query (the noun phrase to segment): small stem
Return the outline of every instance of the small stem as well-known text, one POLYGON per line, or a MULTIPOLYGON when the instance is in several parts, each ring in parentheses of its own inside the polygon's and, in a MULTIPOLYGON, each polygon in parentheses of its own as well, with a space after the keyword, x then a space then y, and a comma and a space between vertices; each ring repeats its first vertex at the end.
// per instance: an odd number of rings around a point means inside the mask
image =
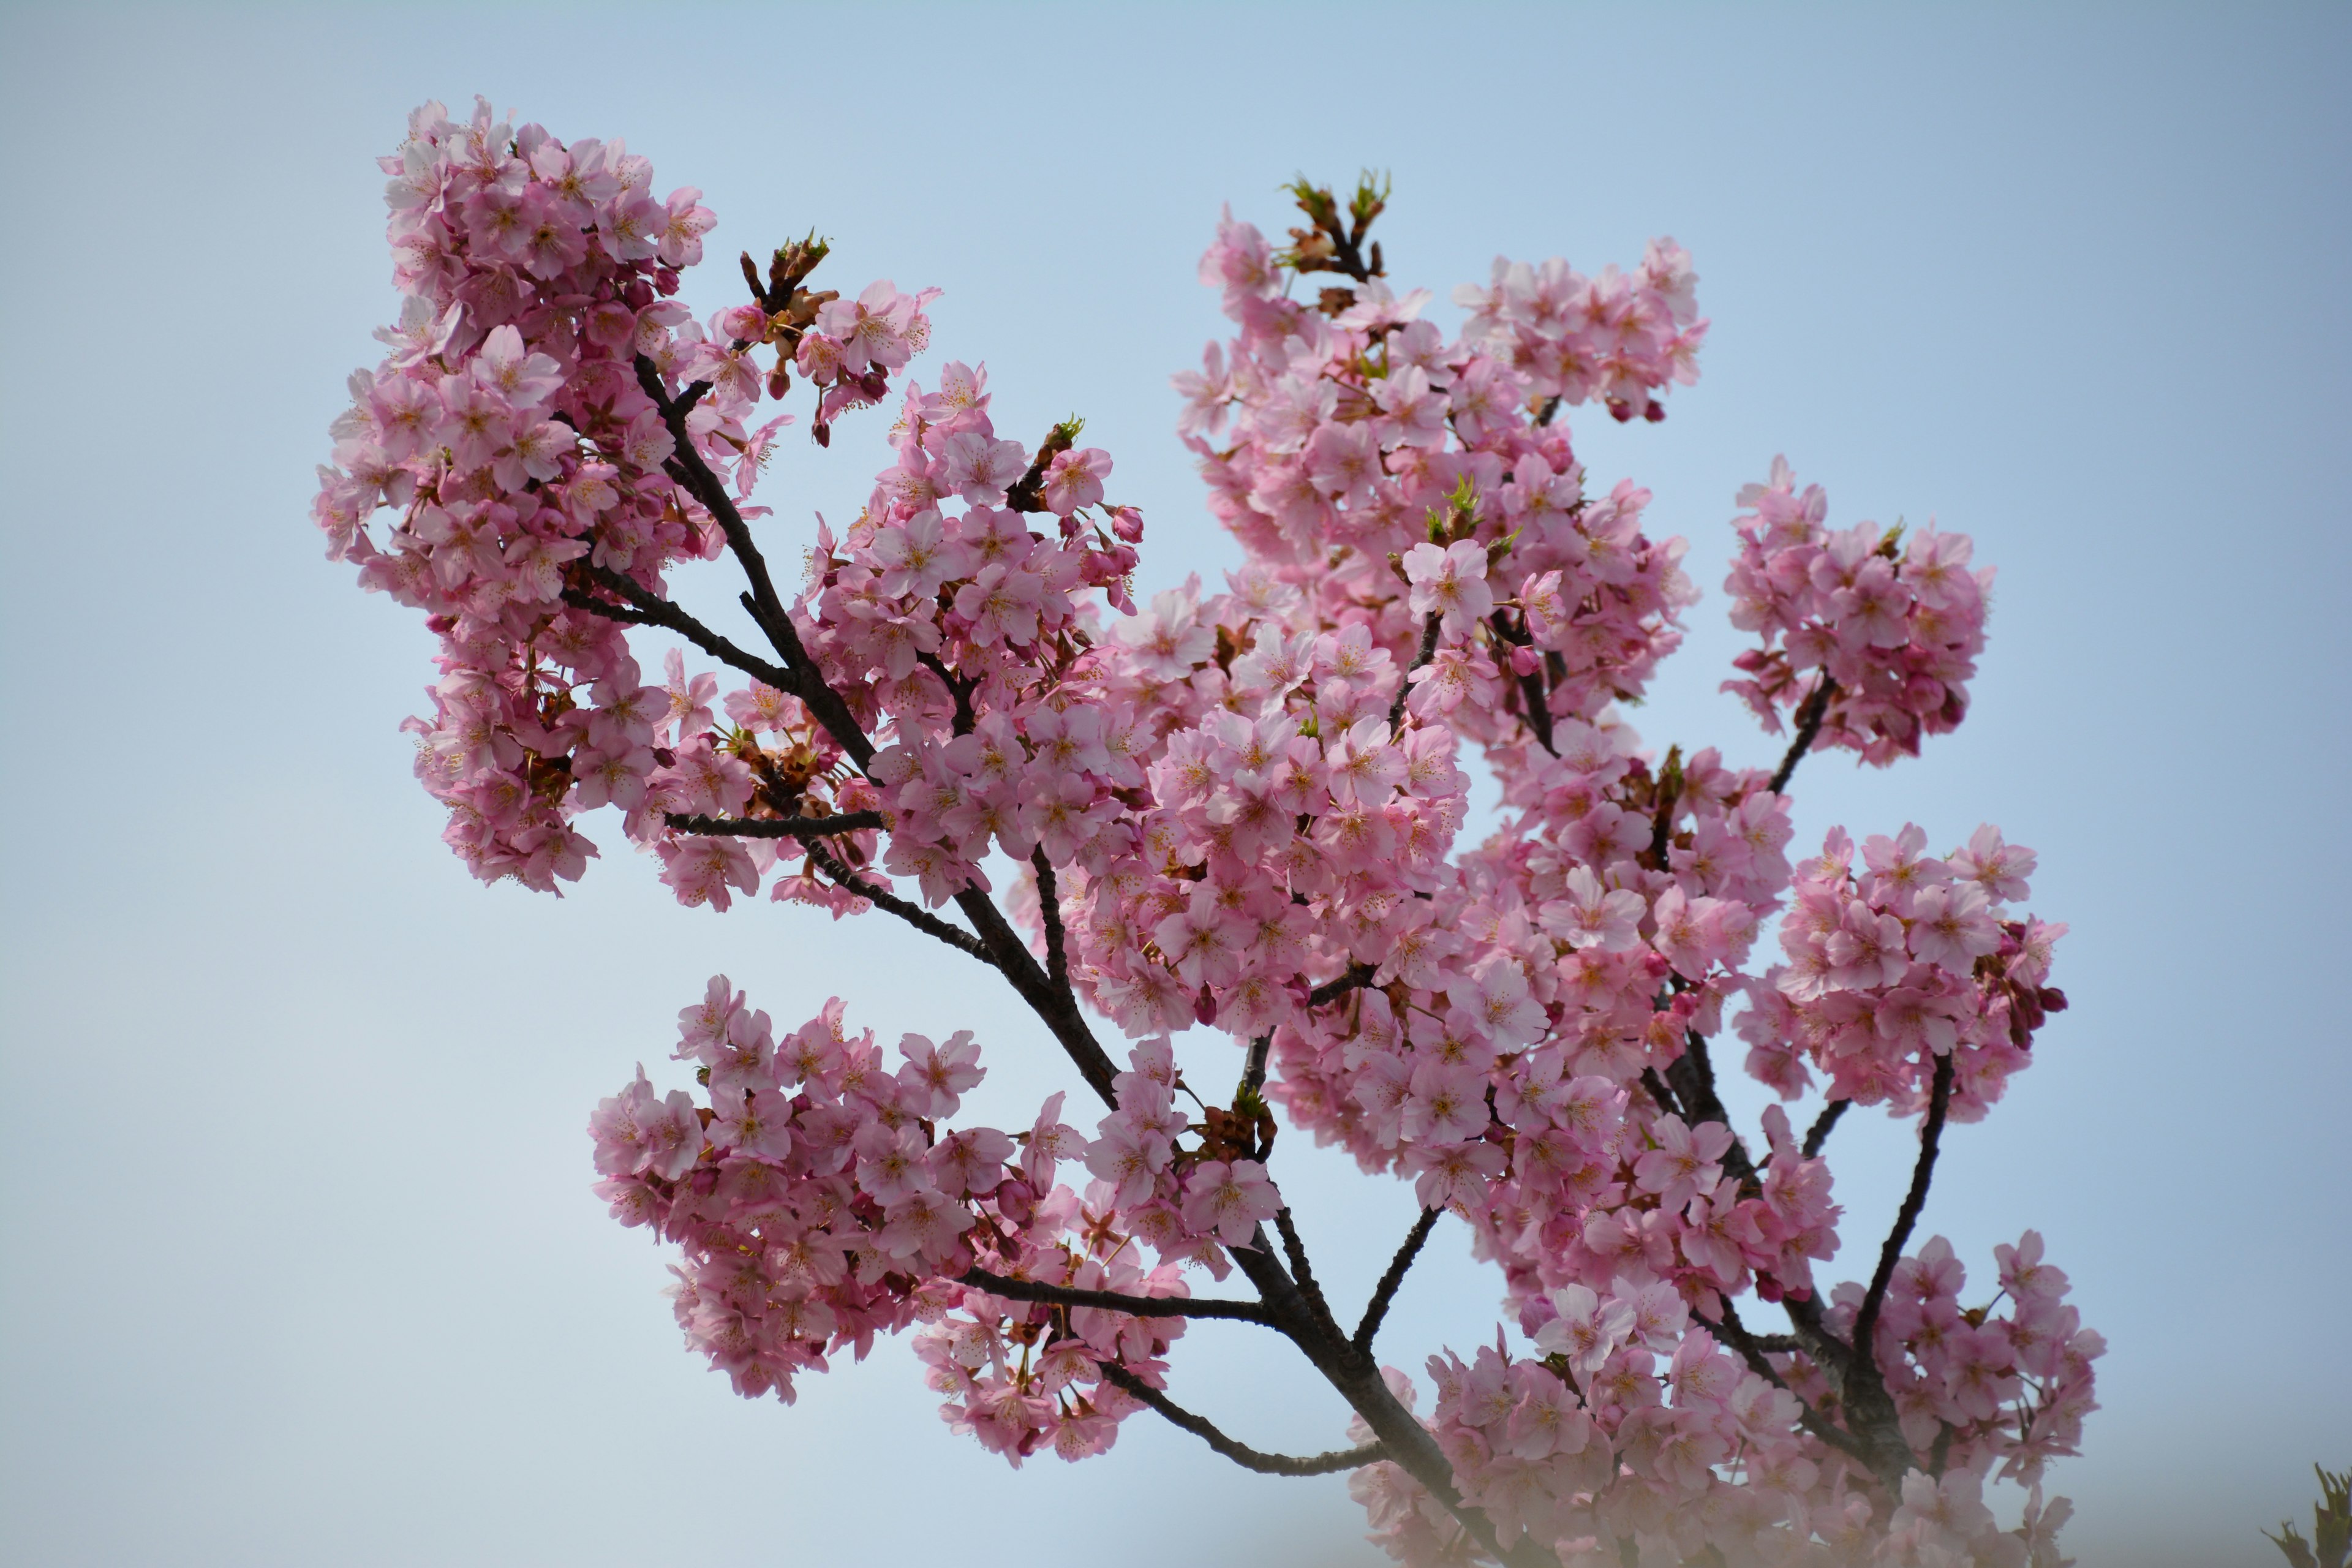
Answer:
POLYGON ((1893 1226, 1883 1244, 1880 1258, 1863 1304, 1856 1317, 1853 1342, 1856 1358, 1875 1369, 1874 1331, 1897 1262, 1924 1206, 1928 1193, 1948 1106, 1955 1071, 1952 1055, 1948 1053, 1936 1058, 1929 1105, 1921 1132, 1921 1147, 1908 1191, 1893 1226))
POLYGON ((1351 1342, 1359 1352, 1369 1354, 1379 1330, 1402 1283, 1431 1234, 1442 1210, 1424 1208, 1377 1284, 1351 1342))
POLYGON ((879 811, 859 811, 822 817, 796 816, 769 819, 727 818, 697 814, 665 814, 665 822, 671 830, 696 835, 754 837, 818 837, 887 827, 887 821, 879 811))
POLYGON ((976 1267, 961 1275, 959 1282, 1003 1299, 1067 1308, 1089 1308, 1118 1312, 1139 1318, 1192 1318, 1232 1320, 1270 1325, 1271 1316, 1261 1303, 1225 1300, 1171 1297, 1140 1297, 1124 1293, 1059 1286, 1002 1276, 976 1267))
POLYGON ((865 881, 811 841, 807 845, 809 858, 836 884, 922 931, 993 967, 1001 967, 979 939, 918 907, 865 881))
POLYGON ((1430 661, 1437 647, 1442 616, 1432 614, 1425 619, 1417 654, 1411 666, 1400 674, 1399 687, 1388 716, 1388 722, 1392 734, 1402 721, 1409 691, 1410 676, 1430 661))
POLYGON ((1809 1129, 1802 1142, 1801 1152, 1808 1159, 1817 1156, 1831 1132, 1853 1102, 1843 1099, 1831 1101, 1818 1116, 1809 1129))
POLYGON ((1811 748, 1822 724, 1829 701, 1838 689, 1838 683, 1824 672, 1820 683, 1798 710, 1795 736, 1781 763, 1766 786, 1772 794, 1784 794, 1799 763, 1811 748))
POLYGON ((1097 1366, 1103 1379, 1154 1410, 1180 1428, 1202 1438, 1213 1450, 1248 1469, 1265 1474, 1303 1477, 1321 1475, 1356 1468, 1388 1458, 1386 1449, 1378 1443, 1349 1450, 1336 1450, 1304 1458, 1257 1451, 1229 1437, 1210 1422, 1182 1408, 1118 1363, 1103 1363, 1097 1366))

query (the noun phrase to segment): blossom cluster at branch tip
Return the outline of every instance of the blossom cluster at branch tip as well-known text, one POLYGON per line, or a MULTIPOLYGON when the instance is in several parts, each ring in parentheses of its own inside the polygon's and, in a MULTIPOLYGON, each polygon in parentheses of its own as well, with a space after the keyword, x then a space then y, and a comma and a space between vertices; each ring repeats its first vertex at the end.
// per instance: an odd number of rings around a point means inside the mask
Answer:
POLYGON ((877 1335, 915 1327, 917 1350, 950 1425, 1013 1461, 1044 1451, 1075 1461, 1108 1448, 1137 1403, 1100 1372, 1108 1363, 1156 1386, 1184 1320, 1005 1297, 962 1280, 974 1269, 1007 1280, 1135 1297, 1187 1297, 1186 1264, 1226 1271, 1225 1247, 1247 1245, 1278 1202, 1260 1161, 1215 1157, 1177 1109, 1174 1059, 1164 1038, 1138 1045, 1120 1080, 1121 1103, 1089 1139, 1062 1121, 1064 1096, 1052 1095, 1025 1131, 950 1124, 985 1074, 971 1035, 902 1037, 894 1067, 869 1030, 851 1036, 840 1000, 783 1036, 722 976, 712 977, 702 1002, 681 1011, 677 1057, 695 1065, 705 1102, 679 1090, 657 1097, 644 1073, 598 1107, 591 1121, 602 1195, 624 1225, 648 1226, 682 1250, 673 1303, 688 1342, 746 1394, 793 1399, 795 1378, 846 1350, 862 1360, 877 1335))

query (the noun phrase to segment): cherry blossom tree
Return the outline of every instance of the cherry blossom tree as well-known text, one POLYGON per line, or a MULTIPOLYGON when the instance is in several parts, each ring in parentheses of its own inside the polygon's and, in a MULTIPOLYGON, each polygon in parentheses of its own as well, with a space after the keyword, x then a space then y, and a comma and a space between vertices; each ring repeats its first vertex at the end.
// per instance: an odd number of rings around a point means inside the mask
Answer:
POLYGON ((616 1218, 677 1248, 677 1321, 741 1394, 792 1399, 796 1379, 908 1331, 954 1427, 1011 1461, 1101 1456, 1131 1416, 1170 1421, 1254 1471, 1349 1475, 1377 1541, 1401 1562, 2053 1564, 2066 1502, 2042 1497, 2046 1463, 2074 1450, 2101 1352, 2033 1231, 1996 1250, 1990 1290, 1917 1223, 1948 1127, 1985 1115, 2064 998, 2046 983, 2061 927, 2024 911, 2035 856, 1988 826, 1938 855, 1916 826, 1790 850, 1791 781, 1816 752, 1886 766, 1964 719, 1990 582, 1963 534, 1830 522, 1825 495, 1780 461, 1739 496, 1730 616, 1752 641, 1728 684, 1787 748, 1770 771, 1641 742, 1624 720, 1697 601, 1678 540, 1646 533, 1647 489, 1589 483, 1564 415, 1658 421, 1703 342, 1689 258, 1661 238, 1629 269, 1498 260, 1452 337, 1391 286, 1373 226, 1388 191, 1369 177, 1346 199, 1301 180, 1286 245, 1227 214, 1200 266, 1234 330, 1183 376, 1181 433, 1245 562, 1213 594, 1194 584, 1131 602, 1143 521, 1074 418, 1030 446, 993 426, 985 369, 953 360, 919 383, 930 292, 812 288, 828 246, 813 236, 742 261, 743 300, 698 321, 675 297, 715 219, 626 148, 425 105, 385 167, 401 316, 376 369, 357 373, 313 511, 331 551, 439 637, 430 714, 412 720, 419 782, 449 811, 445 841, 478 876, 553 891, 600 855, 584 826, 601 811, 683 904, 723 910, 756 896, 910 926, 1012 987, 1076 1076, 1016 1130, 959 1116, 984 1068, 971 1034, 882 1045, 837 999, 782 1026, 722 974, 678 1018, 698 1094, 632 1080, 592 1116, 597 1188, 616 1218), (1354 1414, 1344 1447, 1304 1458, 1258 1451, 1175 1400, 1165 1352, 1204 1317, 1279 1335, 1354 1414), (1422 1212, 1360 1311, 1328 1299, 1280 1188, 1279 1128, 1412 1186, 1422 1212), (768 556, 804 539, 751 500, 772 446, 799 419, 819 445, 888 408, 888 460, 854 523, 815 527, 803 580, 779 583, 768 556), (1438 1224, 1465 1226, 1507 1313, 1403 1372, 1375 1353, 1387 1307, 1438 1224), (1816 1279, 1842 1239, 1826 1145, 1857 1105, 1916 1125, 1916 1163, 1863 1280, 1816 1279), (669 591, 675 566, 731 560, 760 647, 741 646, 669 591), (1717 1089, 1727 1025, 1762 1085, 1824 1107, 1801 1129, 1779 1104, 1738 1131, 1717 1089), (1462 841, 1474 766, 1500 792, 1502 828, 1462 841), (2000 1529, 1983 1491, 1994 1480, 2022 1488, 2022 1523, 2000 1529))

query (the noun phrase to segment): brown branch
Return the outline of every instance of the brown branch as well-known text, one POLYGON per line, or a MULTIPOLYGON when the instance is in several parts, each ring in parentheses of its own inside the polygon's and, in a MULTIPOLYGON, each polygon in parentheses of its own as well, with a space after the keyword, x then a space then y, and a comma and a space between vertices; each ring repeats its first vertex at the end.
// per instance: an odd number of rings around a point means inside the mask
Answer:
POLYGON ((1036 879, 1041 917, 1047 946, 1047 978, 1052 985, 1066 994, 1070 994, 1065 932, 1055 874, 1041 845, 1033 849, 1031 859, 1036 879))
POLYGON ((1335 1338, 1341 1332, 1315 1277, 1289 1207, 1286 1205, 1276 1211, 1275 1219, 1294 1279, 1326 1331, 1335 1338))
POLYGON ((1001 967, 979 938, 863 879, 813 842, 806 843, 808 858, 837 885, 922 931, 993 967, 1001 967))
POLYGON ((635 374, 671 433, 677 448, 668 467, 674 479, 698 501, 719 524, 751 585, 746 605, 791 672, 786 680, 768 682, 796 696, 862 771, 870 763, 875 748, 840 695, 833 689, 801 641, 774 587, 765 562, 728 491, 694 445, 685 419, 701 383, 677 399, 668 396, 654 362, 641 354, 635 357, 635 374))
POLYGON ((1853 1102, 1849 1100, 1838 1100, 1829 1103, 1811 1125, 1802 1142, 1801 1153, 1807 1159, 1817 1156, 1832 1131, 1853 1102))
POLYGON ((976 718, 971 700, 971 684, 957 678, 935 654, 919 651, 916 656, 918 663, 931 672, 941 683, 951 698, 954 710, 951 731, 958 736, 971 733, 975 727, 976 718))
POLYGON ((966 1270, 958 1282, 1004 1299, 1066 1308, 1105 1310, 1140 1318, 1192 1318, 1233 1320, 1271 1326, 1270 1315, 1261 1303, 1228 1300, 1139 1296, 1119 1292, 1060 1286, 1002 1276, 976 1267, 966 1270))
POLYGON ((955 895, 955 901, 970 920, 989 956, 1024 1000, 1054 1034, 1087 1084, 1106 1104, 1115 1109, 1118 1103, 1113 1081, 1118 1071, 1092 1032, 1075 996, 1066 984, 1058 986, 987 896, 969 888, 955 895))
POLYGON ((1257 1451, 1229 1437, 1206 1419, 1192 1414, 1116 1363, 1098 1363, 1101 1378, 1158 1412, 1176 1426, 1203 1439, 1213 1451, 1251 1470, 1265 1474, 1307 1477, 1353 1469, 1388 1458, 1387 1450, 1378 1443, 1349 1450, 1336 1450, 1304 1458, 1257 1451))
POLYGON ((1424 1207, 1378 1283, 1350 1342, 1358 1352, 1369 1354, 1376 1336, 1398 1290, 1433 1230, 1442 1210, 1424 1207))
POLYGON ((1453 1468, 1432 1432, 1395 1396, 1371 1356, 1324 1330, 1306 1298, 1272 1250, 1263 1226, 1258 1226, 1250 1244, 1233 1247, 1231 1256, 1273 1313, 1276 1327, 1295 1343, 1366 1424, 1394 1461, 1446 1509, 1490 1554, 1512 1568, 1557 1568, 1557 1559, 1528 1538, 1507 1549, 1500 1544, 1491 1520, 1479 1508, 1465 1501, 1454 1483, 1453 1468))
POLYGON ((1936 1058, 1928 1109, 1921 1131, 1921 1146, 1908 1192, 1883 1246, 1878 1264, 1855 1320, 1853 1342, 1856 1358, 1874 1367, 1874 1332, 1895 1269, 1927 1196, 1948 1107, 1955 1071, 1952 1054, 1947 1053, 1936 1058))
POLYGON ((1312 989, 1306 999, 1306 1005, 1311 1009, 1325 1005, 1353 990, 1370 985, 1377 973, 1373 964, 1355 963, 1340 975, 1312 989))
POLYGON ((652 626, 678 635, 711 657, 780 689, 792 689, 799 683, 784 669, 741 648, 670 601, 646 590, 624 574, 607 568, 583 564, 576 568, 582 576, 624 601, 621 605, 607 604, 574 588, 565 588, 561 595, 565 604, 625 624, 652 626))
POLYGON ((1425 618, 1418 651, 1412 664, 1400 674, 1399 687, 1388 716, 1388 722, 1392 735, 1401 722, 1405 709, 1411 675, 1428 663, 1436 650, 1442 616, 1433 614, 1425 618))
POLYGON ((1055 425, 1038 447, 1027 470, 1007 491, 1005 504, 1007 510, 1032 514, 1045 510, 1042 496, 1044 479, 1053 459, 1071 448, 1081 427, 1081 422, 1074 418, 1055 425))
MULTIPOLYGON (((1532 672, 1515 678, 1525 707, 1524 719, 1532 734, 1548 753, 1557 756, 1546 686, 1538 674, 1532 672)), ((1508 647, 1532 647, 1531 640, 1523 633, 1514 634, 1505 612, 1498 609, 1490 616, 1490 624, 1497 641, 1508 647)))
POLYGON ((1720 1323, 1708 1321, 1703 1314, 1693 1313, 1693 1319, 1738 1352, 1750 1369, 1794 1398, 1801 1409, 1800 1424, 1833 1447, 1868 1467, 1872 1458, 1869 1445, 1861 1438, 1834 1426, 1792 1388, 1765 1357, 1768 1351, 1797 1348, 1783 1336, 1756 1336, 1749 1334, 1738 1318, 1731 1298, 1722 1297, 1723 1318, 1720 1323))
POLYGON ((818 837, 887 827, 883 813, 867 810, 819 817, 797 816, 769 819, 727 818, 698 814, 665 813, 665 822, 671 830, 696 835, 756 837, 818 837))
POLYGON ((1244 1072, 1236 1101, 1257 1095, 1262 1089, 1268 1072, 1271 1044, 1271 1034, 1253 1037, 1245 1059, 1244 1072))
POLYGON ((1795 735, 1782 761, 1768 783, 1767 788, 1773 794, 1784 794, 1799 763, 1812 746, 1823 721, 1829 702, 1838 689, 1838 683, 1824 671, 1820 684, 1800 707, 1797 714, 1795 735))

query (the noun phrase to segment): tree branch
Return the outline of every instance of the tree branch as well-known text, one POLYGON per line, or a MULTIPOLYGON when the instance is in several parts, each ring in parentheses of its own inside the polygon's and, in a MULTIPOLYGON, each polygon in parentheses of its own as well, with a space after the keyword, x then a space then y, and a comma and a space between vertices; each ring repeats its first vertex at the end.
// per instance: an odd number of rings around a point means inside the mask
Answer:
POLYGON ((793 690, 799 684, 788 671, 743 649, 668 600, 646 590, 625 575, 607 568, 584 563, 577 569, 592 582, 625 601, 624 605, 608 605, 575 589, 565 588, 561 596, 565 604, 625 624, 654 626, 676 633, 713 658, 780 689, 793 690))
POLYGON ((1387 1450, 1378 1443, 1349 1450, 1336 1450, 1304 1458, 1266 1453, 1244 1446, 1229 1437, 1205 1419, 1189 1412, 1116 1363, 1101 1363, 1098 1368, 1103 1379, 1154 1410, 1180 1428, 1202 1438, 1213 1450, 1248 1469, 1265 1474, 1307 1477, 1353 1469, 1388 1458, 1387 1450))
POLYGON ((1036 879, 1041 917, 1047 946, 1047 979, 1054 987, 1075 1000, 1068 981, 1065 931, 1055 874, 1041 845, 1033 849, 1031 859, 1036 879))
POLYGON ((1893 1226, 1883 1244, 1879 1261, 1855 1321, 1853 1342, 1857 1361, 1865 1361, 1875 1371, 1874 1332, 1897 1262, 1925 1205, 1937 1156, 1940 1136, 1947 1116, 1955 1070, 1952 1054, 1948 1053, 1936 1058, 1928 1109, 1921 1131, 1921 1147, 1908 1191, 1893 1226))
POLYGON ((1350 1342, 1358 1352, 1370 1354, 1374 1339, 1405 1276, 1416 1259, 1442 1211, 1424 1207, 1377 1285, 1350 1342))
POLYGON ((1311 1009, 1325 1005, 1353 990, 1370 985, 1377 971, 1373 964, 1355 963, 1340 975, 1316 987, 1308 993, 1305 1005, 1311 1009))
POLYGON ((993 967, 1001 967, 979 939, 919 907, 862 879, 812 841, 805 843, 809 858, 836 884, 917 929, 993 967))
POLYGON ((728 818, 698 814, 665 814, 666 825, 674 831, 697 835, 755 837, 818 837, 887 827, 885 817, 879 811, 859 811, 822 817, 795 816, 772 819, 728 818))
POLYGON ((1262 1089, 1268 1071, 1271 1044, 1271 1034, 1253 1037, 1249 1047, 1238 1099, 1258 1094, 1262 1089))
POLYGON ((1418 651, 1412 664, 1400 674, 1399 687, 1387 717, 1392 735, 1402 721, 1409 691, 1411 675, 1428 663, 1436 650, 1442 616, 1432 615, 1425 618, 1418 651))
POLYGON ((1838 689, 1838 683, 1824 672, 1821 683, 1799 708, 1791 745, 1766 786, 1774 794, 1784 794, 1799 763, 1811 748, 1822 726, 1829 701, 1838 689))
POLYGON ((1738 1319, 1733 1300, 1725 1295, 1722 1300, 1723 1320, 1719 1324, 1694 1312, 1694 1319, 1739 1352, 1751 1370, 1796 1399, 1801 1412, 1801 1424, 1832 1447, 1867 1466, 1872 1457, 1869 1446, 1863 1439, 1834 1426, 1791 1388, 1766 1358, 1767 1350, 1794 1350, 1794 1342, 1779 1342, 1784 1336, 1751 1336, 1738 1319))
POLYGON ((955 895, 956 902, 970 920, 989 956, 1026 1004, 1052 1031, 1086 1081, 1107 1106, 1117 1107, 1114 1081, 1118 1069, 1093 1034, 1068 984, 1058 986, 987 896, 969 888, 955 895))
POLYGON ((972 732, 976 719, 971 701, 971 687, 969 682, 959 679, 935 654, 918 651, 916 658, 919 664, 931 672, 941 683, 951 698, 954 712, 951 728, 954 734, 960 736, 972 732))
POLYGON ((1831 1132, 1852 1103, 1850 1100, 1838 1100, 1828 1103, 1810 1127, 1802 1142, 1801 1153, 1808 1159, 1817 1156, 1831 1132))
MULTIPOLYGON (((1538 673, 1531 673, 1515 678, 1526 710, 1524 719, 1530 731, 1548 754, 1557 755, 1546 686, 1538 673)), ((1514 636, 1505 611, 1497 609, 1490 617, 1490 624, 1497 641, 1510 647, 1527 647, 1532 645, 1524 634, 1514 636)))
POLYGON ((1061 1307, 1110 1310, 1139 1318, 1192 1318, 1234 1320, 1271 1326, 1271 1316, 1262 1303, 1227 1300, 1137 1296, 1125 1293, 1060 1286, 1002 1276, 976 1267, 966 1270, 958 1282, 1004 1299, 1061 1307))
POLYGON ((698 383, 677 399, 668 396, 654 362, 641 353, 634 362, 638 383, 654 402, 677 446, 669 467, 673 478, 699 501, 719 524, 751 585, 747 606, 792 673, 785 680, 768 682, 796 696, 862 771, 870 763, 875 749, 844 700, 834 690, 803 645, 774 587, 763 557, 727 489, 703 459, 688 429, 686 416, 703 388, 698 383))
POLYGON ((1286 1205, 1276 1211, 1276 1222, 1294 1279, 1324 1328, 1332 1337, 1337 1338, 1340 1331, 1318 1283, 1315 1279, 1302 1241, 1297 1230, 1291 1210, 1286 1205))

